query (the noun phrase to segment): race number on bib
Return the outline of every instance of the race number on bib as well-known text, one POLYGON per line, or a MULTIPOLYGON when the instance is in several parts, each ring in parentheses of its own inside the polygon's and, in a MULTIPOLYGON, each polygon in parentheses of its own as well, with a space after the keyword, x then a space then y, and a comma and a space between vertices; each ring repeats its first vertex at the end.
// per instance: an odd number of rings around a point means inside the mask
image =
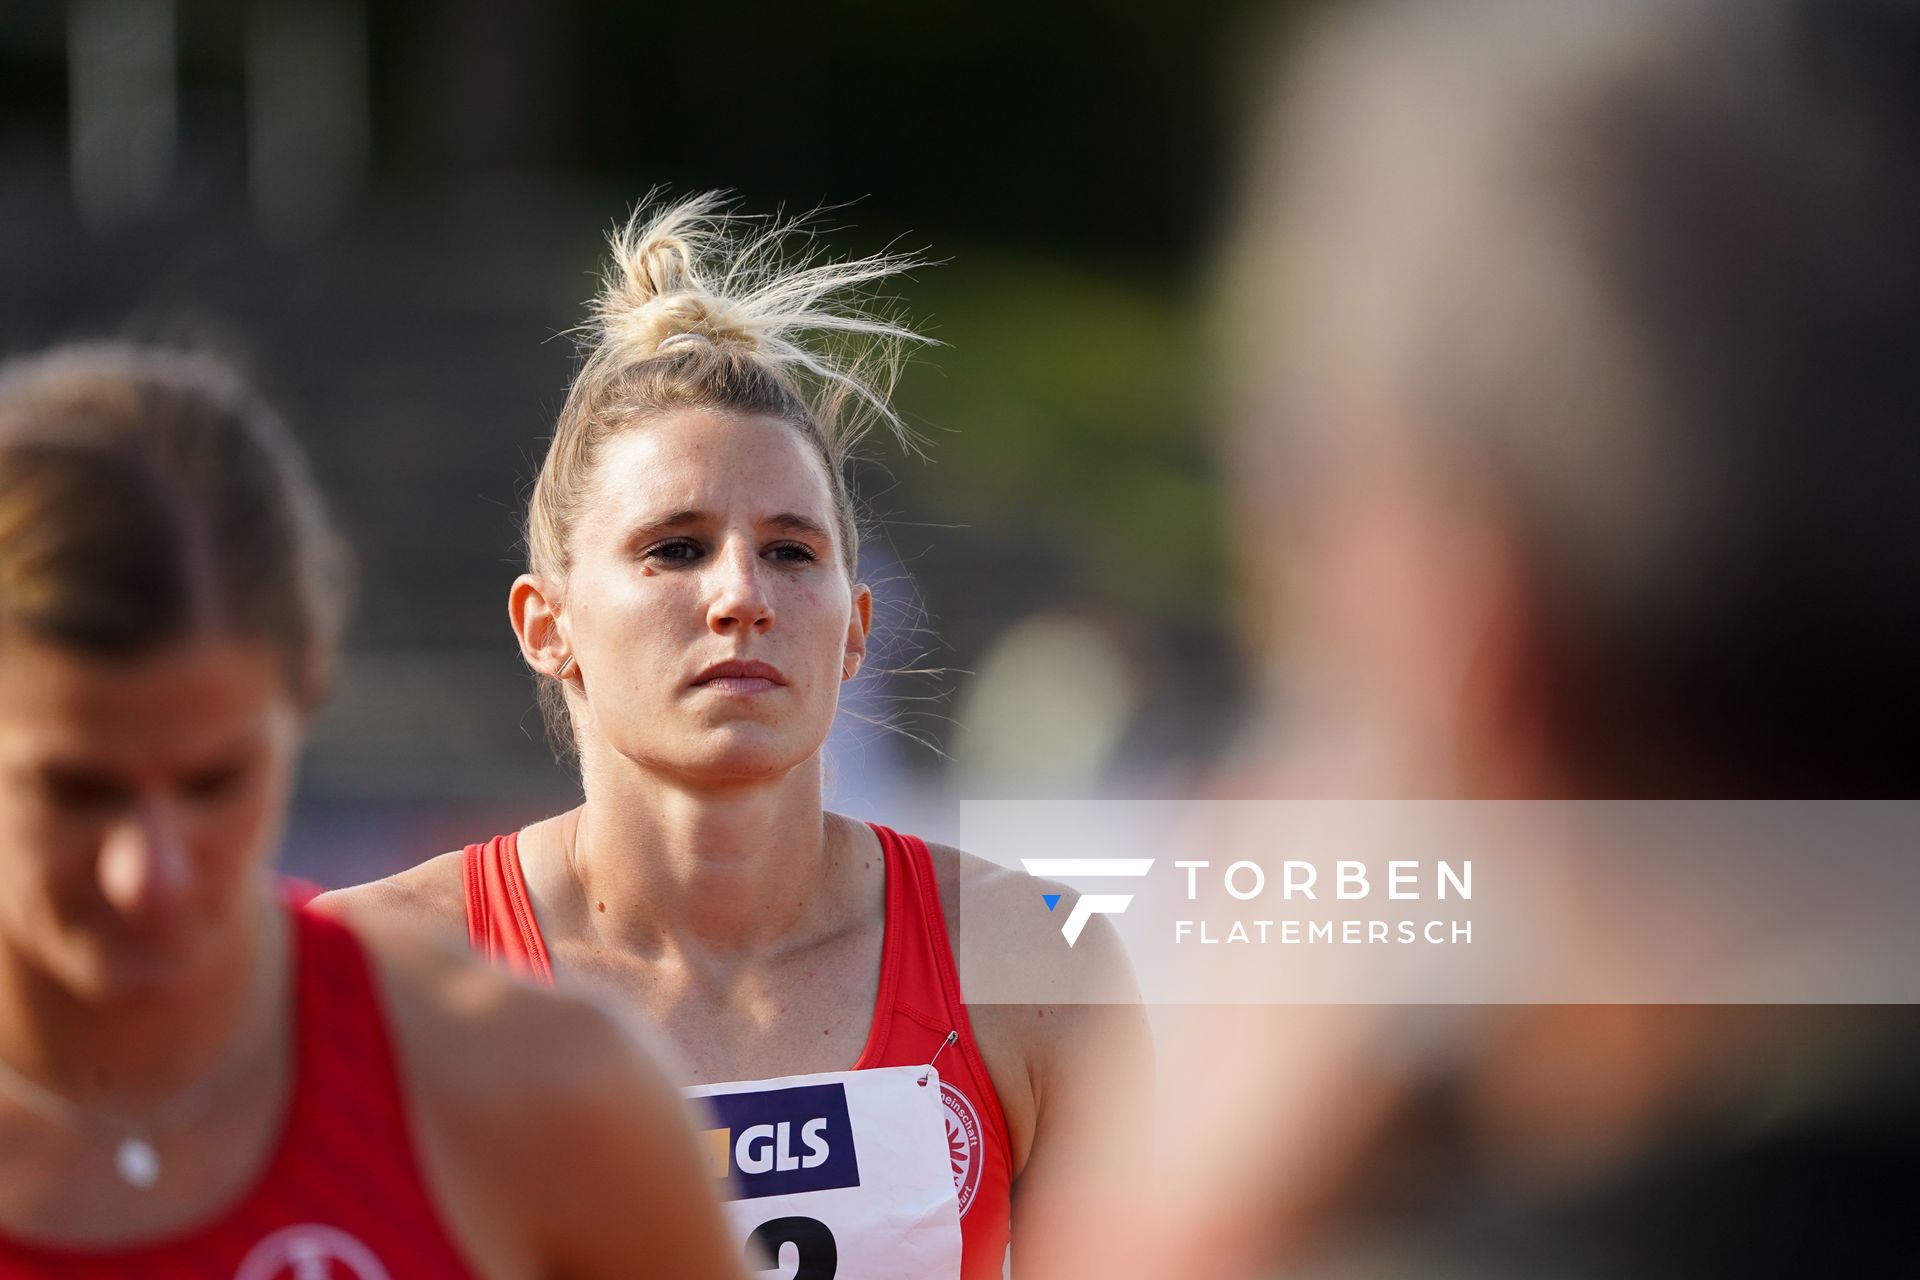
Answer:
POLYGON ((961 1232, 939 1077, 928 1067, 894 1067, 702 1086, 686 1092, 707 1102, 711 1116, 705 1137, 731 1223, 751 1266, 786 1280, 947 1280, 960 1274, 961 1232))

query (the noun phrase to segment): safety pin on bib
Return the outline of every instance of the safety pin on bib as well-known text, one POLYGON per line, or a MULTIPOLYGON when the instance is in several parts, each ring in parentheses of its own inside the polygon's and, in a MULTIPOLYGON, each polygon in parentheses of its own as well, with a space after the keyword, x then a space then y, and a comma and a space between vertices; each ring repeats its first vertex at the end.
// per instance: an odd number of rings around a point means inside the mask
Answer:
POLYGON ((918 1081, 919 1086, 924 1087, 928 1084, 934 1065, 941 1054, 949 1047, 957 1041, 959 1031, 955 1029, 950 1031, 927 1065, 927 1070, 918 1081))

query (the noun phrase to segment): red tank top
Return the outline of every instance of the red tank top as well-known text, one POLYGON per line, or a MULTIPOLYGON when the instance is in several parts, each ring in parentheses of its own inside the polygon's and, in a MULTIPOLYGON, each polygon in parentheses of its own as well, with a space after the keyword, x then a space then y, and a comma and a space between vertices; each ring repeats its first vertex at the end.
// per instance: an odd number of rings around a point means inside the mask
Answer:
POLYGON ((7 1280, 198 1280, 207 1276, 240 1280, 290 1280, 305 1276, 355 1277, 359 1280, 470 1280, 473 1276, 433 1205, 415 1156, 404 1097, 378 995, 363 950, 344 925, 296 908, 296 1004, 292 1095, 276 1146, 259 1178, 235 1203, 206 1222, 155 1241, 96 1250, 28 1243, 0 1234, 0 1278, 7 1280))
MULTIPOLYGON (((885 856, 886 916, 878 997, 868 1040, 853 1069, 928 1064, 953 1030, 960 1038, 938 1058, 963 1238, 962 1280, 1000 1280, 1010 1231, 1011 1150, 1002 1109, 972 1032, 962 997, 928 846, 920 839, 871 823, 885 856)), ((554 981, 550 959, 529 899, 518 856, 516 833, 464 849, 464 882, 469 939, 474 951, 545 984, 554 981)))

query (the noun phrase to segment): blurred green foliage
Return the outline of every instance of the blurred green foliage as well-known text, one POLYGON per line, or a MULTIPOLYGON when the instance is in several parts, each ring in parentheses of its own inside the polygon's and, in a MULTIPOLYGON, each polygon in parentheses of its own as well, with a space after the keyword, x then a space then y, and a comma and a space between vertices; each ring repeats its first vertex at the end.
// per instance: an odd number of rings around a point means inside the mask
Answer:
POLYGON ((1162 619, 1217 613, 1220 581, 1216 490, 1209 478, 1211 440, 1200 387, 1197 330, 1177 282, 1106 273, 979 246, 960 246, 947 266, 924 272, 911 293, 944 346, 925 354, 905 379, 900 400, 911 419, 928 430, 932 468, 899 464, 913 519, 959 524, 962 537, 1003 544, 1037 541, 1067 563, 1071 580, 1058 585, 1069 597, 1094 598, 1162 619))

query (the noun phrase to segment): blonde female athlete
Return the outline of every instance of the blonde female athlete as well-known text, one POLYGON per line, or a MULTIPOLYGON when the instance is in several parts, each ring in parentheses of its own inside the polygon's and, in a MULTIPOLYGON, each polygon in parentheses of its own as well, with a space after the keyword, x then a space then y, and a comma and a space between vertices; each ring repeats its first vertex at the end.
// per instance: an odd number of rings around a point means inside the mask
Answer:
MULTIPOLYGON (((871 592, 857 581, 857 524, 843 468, 860 420, 899 423, 885 397, 893 353, 910 332, 835 298, 910 265, 892 257, 831 264, 783 257, 780 229, 753 237, 706 196, 631 222, 613 240, 614 259, 594 312, 592 346, 566 400, 530 502, 530 569, 512 585, 509 610, 523 655, 563 714, 578 751, 585 801, 576 809, 333 898, 350 910, 396 914, 465 930, 473 947, 544 982, 571 975, 618 994, 666 1031, 704 1084, 852 1072, 809 1088, 859 1088, 868 1069, 936 1067, 952 1191, 946 1205, 889 1214, 888 1199, 909 1195, 861 1145, 863 1207, 893 1226, 843 1226, 801 1202, 761 1242, 792 1245, 799 1276, 1000 1277, 1010 1232, 1023 1274, 1066 1275, 1094 1248, 1094 1183, 1146 1147, 1147 1033, 1137 1007, 969 1007, 958 984, 952 946, 961 894, 1041 966, 1066 964, 1069 953, 1032 880, 952 849, 823 810, 821 756, 842 684, 861 668, 871 628, 871 592), (925 1227, 939 1211, 959 1216, 957 1244, 900 1255, 903 1215, 925 1227), (866 357, 836 361, 857 341, 866 357)), ((783 1147, 775 1115, 724 1110, 714 1137, 717 1172, 807 1175, 806 1131, 829 1142, 837 1121, 799 1107, 783 1147)), ((1072 954, 1076 964, 1108 966, 1131 989, 1116 937, 1095 925, 1072 954)), ((755 1219, 752 1186, 734 1206, 736 1228, 755 1219)), ((899 1114, 875 1131, 902 1134, 918 1123, 899 1114)))
POLYGON ((678 1099, 616 1021, 585 1001, 531 990, 406 938, 370 937, 276 901, 265 874, 285 813, 304 720, 325 687, 340 618, 340 554, 290 436, 232 373, 200 356, 100 346, 56 353, 0 368, 0 1277, 436 1280, 455 1277, 726 1277, 740 1274, 678 1099))

